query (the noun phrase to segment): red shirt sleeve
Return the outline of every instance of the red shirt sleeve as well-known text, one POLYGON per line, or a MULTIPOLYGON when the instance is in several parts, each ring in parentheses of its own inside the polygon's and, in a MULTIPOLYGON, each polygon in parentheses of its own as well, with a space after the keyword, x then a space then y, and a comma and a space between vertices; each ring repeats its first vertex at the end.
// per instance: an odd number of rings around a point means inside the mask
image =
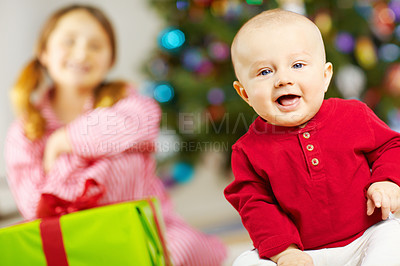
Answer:
POLYGON ((400 169, 400 134, 389 128, 383 121, 379 119, 371 109, 364 105, 364 109, 366 114, 366 119, 373 138, 371 140, 371 145, 366 150, 365 154, 371 168, 372 174, 370 183, 365 187, 365 192, 371 184, 380 181, 391 181, 400 186, 400 175, 399 177, 400 169))
POLYGON ((277 254, 283 251, 291 244, 296 244, 301 250, 303 248, 297 228, 292 221, 283 211, 279 206, 275 198, 268 182, 264 177, 260 177, 255 171, 246 155, 241 149, 234 146, 232 153, 232 168, 235 179, 224 191, 226 198, 240 214, 242 221, 250 236, 254 245, 258 250, 261 258, 268 258, 277 254))

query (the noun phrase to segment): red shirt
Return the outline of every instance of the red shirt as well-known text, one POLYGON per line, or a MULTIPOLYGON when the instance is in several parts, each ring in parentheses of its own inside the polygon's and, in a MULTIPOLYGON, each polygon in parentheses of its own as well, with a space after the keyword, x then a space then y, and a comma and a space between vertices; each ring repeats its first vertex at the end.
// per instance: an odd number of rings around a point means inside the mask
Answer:
POLYGON ((356 239, 369 227, 381 220, 381 212, 376 210, 372 216, 366 215, 366 190, 372 182, 390 180, 400 185, 400 134, 393 131, 383 122, 364 104, 355 100, 330 99, 325 101, 316 116, 308 122, 304 128, 296 127, 282 127, 269 124, 259 117, 253 123, 246 134, 239 139, 233 147, 232 158, 232 167, 235 179, 224 191, 227 199, 239 213, 243 222, 262 258, 268 258, 281 252, 293 243, 301 249, 315 249, 344 246, 356 239))

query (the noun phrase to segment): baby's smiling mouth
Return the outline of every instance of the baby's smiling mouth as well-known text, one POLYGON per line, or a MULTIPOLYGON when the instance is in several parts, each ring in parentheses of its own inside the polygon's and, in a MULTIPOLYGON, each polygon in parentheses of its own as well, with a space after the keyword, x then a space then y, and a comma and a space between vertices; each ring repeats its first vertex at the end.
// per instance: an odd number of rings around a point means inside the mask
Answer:
POLYGON ((287 95, 283 95, 279 97, 276 101, 279 105, 283 106, 283 107, 296 105, 299 101, 300 100, 300 96, 291 94, 287 95))

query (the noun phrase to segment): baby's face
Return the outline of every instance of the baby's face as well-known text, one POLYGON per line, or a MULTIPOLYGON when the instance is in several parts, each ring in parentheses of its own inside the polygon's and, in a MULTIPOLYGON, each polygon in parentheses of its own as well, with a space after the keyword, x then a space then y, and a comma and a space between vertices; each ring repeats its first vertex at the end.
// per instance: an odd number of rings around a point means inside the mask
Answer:
POLYGON ((309 21, 300 21, 296 23, 266 25, 242 32, 232 49, 235 70, 239 80, 234 83, 235 88, 243 99, 263 118, 271 124, 290 127, 304 124, 316 114, 321 106, 332 75, 332 65, 325 62, 323 44, 317 28, 309 21))

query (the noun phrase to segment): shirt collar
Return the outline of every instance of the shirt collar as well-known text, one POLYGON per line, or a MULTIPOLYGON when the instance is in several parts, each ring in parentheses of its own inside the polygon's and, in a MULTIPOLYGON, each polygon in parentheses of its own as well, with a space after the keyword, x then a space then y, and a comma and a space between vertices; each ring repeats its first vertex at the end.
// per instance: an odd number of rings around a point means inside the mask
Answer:
MULTIPOLYGON (((57 116, 52 107, 51 102, 52 92, 53 94, 55 89, 51 88, 45 92, 38 105, 39 110, 40 110, 43 117, 46 121, 47 126, 51 128, 57 128, 65 125, 57 116)), ((84 113, 89 111, 93 109, 94 101, 94 96, 90 96, 86 101, 84 105, 83 112, 84 113)))
POLYGON ((279 126, 270 124, 260 117, 257 118, 252 125, 251 128, 256 134, 278 134, 276 135, 291 133, 300 133, 312 129, 316 127, 328 118, 336 106, 335 102, 332 98, 327 100, 324 100, 319 110, 316 115, 303 126, 289 127, 279 126))

